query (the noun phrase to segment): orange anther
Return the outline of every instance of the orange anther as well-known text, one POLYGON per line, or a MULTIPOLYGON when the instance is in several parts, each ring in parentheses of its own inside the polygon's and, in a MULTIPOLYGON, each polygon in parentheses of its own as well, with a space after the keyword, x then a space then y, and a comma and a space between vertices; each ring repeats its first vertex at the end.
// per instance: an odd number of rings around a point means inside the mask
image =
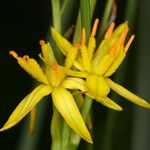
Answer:
POLYGON ((127 34, 129 30, 127 27, 122 33, 120 37, 119 42, 122 44, 124 44, 127 34))
POLYGON ((79 49, 81 48, 81 44, 80 43, 76 43, 75 46, 76 47, 79 49))
POLYGON ((81 44, 84 45, 86 42, 86 35, 85 28, 82 29, 81 44))
POLYGON ((104 38, 106 39, 106 38, 110 37, 114 29, 115 25, 115 23, 113 21, 109 26, 106 33, 105 34, 104 38))
POLYGON ((39 43, 42 47, 45 43, 45 41, 44 40, 40 40, 39 43))
POLYGON ((19 57, 18 56, 16 52, 12 50, 10 51, 9 52, 10 56, 11 55, 15 58, 19 57))
POLYGON ((99 22, 99 20, 100 19, 96 18, 92 29, 91 37, 95 37, 97 30, 99 22))
POLYGON ((24 55, 23 58, 23 60, 28 60, 29 58, 29 56, 28 55, 24 55))
POLYGON ((125 52, 127 52, 129 48, 135 37, 135 35, 132 35, 126 45, 124 49, 125 52))
POLYGON ((55 75, 59 75, 60 72, 58 66, 56 64, 52 64, 51 67, 55 75))
POLYGON ((118 47, 118 42, 115 42, 110 52, 110 55, 113 56, 115 55, 118 47))

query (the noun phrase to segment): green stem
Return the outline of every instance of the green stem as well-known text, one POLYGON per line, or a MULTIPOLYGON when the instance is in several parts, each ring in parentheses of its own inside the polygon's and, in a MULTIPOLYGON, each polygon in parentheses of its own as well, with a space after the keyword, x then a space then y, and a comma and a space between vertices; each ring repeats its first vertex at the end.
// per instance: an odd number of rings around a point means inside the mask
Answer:
POLYGON ((101 40, 103 36, 107 26, 107 24, 109 20, 110 15, 112 7, 113 0, 107 0, 104 11, 100 25, 100 26, 97 37, 97 42, 99 43, 101 40))
POLYGON ((52 8, 53 23, 53 25, 57 31, 61 33, 61 19, 60 4, 60 0, 51 0, 52 8))
POLYGON ((135 18, 136 18, 137 7, 138 5, 138 0, 127 0, 126 4, 125 19, 126 20, 128 20, 129 26, 131 31, 133 28, 134 24, 136 20, 137 19, 132 19, 135 18))
POLYGON ((53 114, 51 124, 51 130, 52 142, 51 149, 54 150, 61 150, 61 131, 62 127, 61 129, 62 123, 62 118, 59 113, 56 109, 54 105, 53 107, 53 114))
POLYGON ((68 150, 68 146, 71 132, 71 129, 65 121, 63 122, 62 131, 62 150, 68 150))
POLYGON ((81 16, 81 22, 82 28, 85 28, 86 32, 86 40, 89 39, 91 28, 91 24, 90 9, 90 0, 80 0, 80 4, 81 16))
MULTIPOLYGON (((81 39, 81 13, 80 8, 78 14, 78 15, 75 28, 75 31, 73 39, 73 44, 74 44, 78 43, 81 39)), ((91 18, 92 18, 94 11, 97 0, 90 0, 90 14, 91 18)))

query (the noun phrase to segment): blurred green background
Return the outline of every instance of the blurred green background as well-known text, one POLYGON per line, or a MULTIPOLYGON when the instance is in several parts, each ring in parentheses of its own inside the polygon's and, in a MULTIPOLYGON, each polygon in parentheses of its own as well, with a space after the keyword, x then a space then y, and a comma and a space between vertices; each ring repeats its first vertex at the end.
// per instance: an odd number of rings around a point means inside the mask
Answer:
MULTIPOLYGON (((0 7, 0 126, 1 128, 11 113, 23 97, 28 94, 35 84, 30 76, 25 73, 17 64, 13 58, 9 56, 8 52, 12 49, 17 51, 21 55, 27 54, 38 59, 37 53, 38 55, 40 52, 40 48, 38 42, 41 39, 45 39, 47 32, 52 21, 51 5, 50 0, 7 0, 1 2, 0 7)), ((150 150, 150 141, 149 143, 150 135, 150 111, 135 105, 121 98, 120 99, 112 93, 119 103, 123 106, 124 110, 123 112, 116 112, 108 109, 95 102, 93 104, 93 132, 94 144, 92 147, 88 146, 82 141, 79 149, 110 150, 150 150)), ((136 38, 128 53, 126 61, 121 66, 114 77, 117 82, 120 83, 133 92, 150 101, 150 52, 149 48, 150 38, 150 1, 146 0, 123 0, 125 1, 116 0, 118 8, 116 22, 118 24, 125 21, 125 14, 130 18, 130 12, 134 12, 131 20, 132 24, 132 33, 136 33, 136 38), (127 11, 126 9, 129 3, 133 4, 127 11)), ((16 126, 4 132, 0 133, 0 150, 39 150, 43 149, 45 150, 50 149, 51 138, 50 135, 50 124, 52 113, 52 105, 49 97, 49 100, 40 102, 38 106, 38 119, 35 133, 32 138, 28 134, 28 124, 29 118, 27 117, 16 126)), ((97 0, 96 8, 93 15, 101 19, 106 1, 104 0, 97 0)), ((78 0, 72 8, 72 13, 67 16, 70 18, 68 25, 63 24, 67 29, 72 23, 74 25, 79 3, 78 0)))

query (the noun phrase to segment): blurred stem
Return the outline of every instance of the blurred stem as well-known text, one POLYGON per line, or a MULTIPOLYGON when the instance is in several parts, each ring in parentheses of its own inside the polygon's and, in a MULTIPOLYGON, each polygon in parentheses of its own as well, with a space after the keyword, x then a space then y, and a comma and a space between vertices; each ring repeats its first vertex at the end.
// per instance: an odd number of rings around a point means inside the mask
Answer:
POLYGON ((133 19, 136 17, 137 8, 138 4, 138 0, 127 0, 126 5, 125 16, 125 20, 128 20, 129 25, 130 29, 130 32, 133 28, 134 24, 136 20, 137 19, 133 19))
MULTIPOLYGON (((80 8, 78 14, 78 15, 76 23, 75 31, 73 39, 73 44, 74 44, 78 43, 81 39, 81 13, 80 8)), ((92 18, 94 11, 97 0, 90 0, 90 14, 91 18, 92 18)))
POLYGON ((62 134, 62 150, 68 150, 68 146, 71 132, 71 129, 65 121, 63 121, 62 134))
POLYGON ((52 142, 51 149, 54 150, 61 150, 61 133, 62 119, 60 115, 56 109, 54 105, 53 108, 53 114, 51 124, 51 130, 52 142))
POLYGON ((106 29, 107 24, 109 20, 110 14, 111 13, 113 0, 107 0, 104 11, 100 25, 100 26, 97 37, 97 42, 99 43, 101 40, 103 36, 106 29))
POLYGON ((80 4, 81 16, 81 22, 82 28, 85 28, 86 32, 86 40, 89 39, 91 27, 91 23, 90 10, 90 0, 80 0, 80 4))
POLYGON ((61 12, 60 10, 61 15, 61 17, 64 12, 66 8, 68 1, 69 0, 64 0, 63 5, 62 3, 61 12))
MULTIPOLYGON (((115 116, 116 116, 117 112, 112 110, 108 110, 107 121, 104 137, 104 141, 101 149, 108 150, 112 149, 113 136, 115 124, 118 120, 117 119, 115 116)), ((136 12, 137 11, 135 11, 137 7, 137 0, 128 0, 127 3, 125 16, 125 20, 128 20, 129 24, 129 27, 132 28, 133 28, 133 24, 135 19, 134 20, 136 12)), ((128 66, 128 61, 126 61, 126 63, 124 65, 123 69, 114 76, 114 80, 116 79, 120 81, 121 84, 125 78, 126 69, 128 66)), ((113 99, 120 99, 116 96, 112 95, 113 99)), ((129 55, 128 58, 129 60, 129 55)))
POLYGON ((53 25, 58 32, 61 33, 61 19, 60 4, 60 0, 51 0, 52 8, 53 23, 53 25))

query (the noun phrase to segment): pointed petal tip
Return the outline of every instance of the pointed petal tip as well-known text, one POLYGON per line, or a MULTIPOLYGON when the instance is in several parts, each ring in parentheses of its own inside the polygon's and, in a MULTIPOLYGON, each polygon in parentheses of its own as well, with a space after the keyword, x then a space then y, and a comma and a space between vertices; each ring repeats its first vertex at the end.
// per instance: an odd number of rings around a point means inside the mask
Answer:
POLYGON ((85 137, 86 136, 82 137, 85 141, 86 141, 91 144, 93 144, 93 141, 90 134, 89 134, 87 138, 87 136, 85 137))
MULTIPOLYGON (((145 108, 150 109, 150 103, 149 103, 145 101, 147 103, 143 104, 144 109, 145 108)), ((139 103, 139 105, 140 105, 140 104, 139 103)))
POLYGON ((123 111, 123 108, 119 106, 117 111, 123 111))
POLYGON ((112 109, 116 111, 123 111, 123 108, 121 106, 117 105, 116 106, 110 107, 112 109))
POLYGON ((0 132, 2 132, 10 128, 10 127, 4 125, 1 129, 0 127, 0 132))
POLYGON ((85 140, 91 144, 93 144, 93 140, 91 138, 89 139, 85 140))

